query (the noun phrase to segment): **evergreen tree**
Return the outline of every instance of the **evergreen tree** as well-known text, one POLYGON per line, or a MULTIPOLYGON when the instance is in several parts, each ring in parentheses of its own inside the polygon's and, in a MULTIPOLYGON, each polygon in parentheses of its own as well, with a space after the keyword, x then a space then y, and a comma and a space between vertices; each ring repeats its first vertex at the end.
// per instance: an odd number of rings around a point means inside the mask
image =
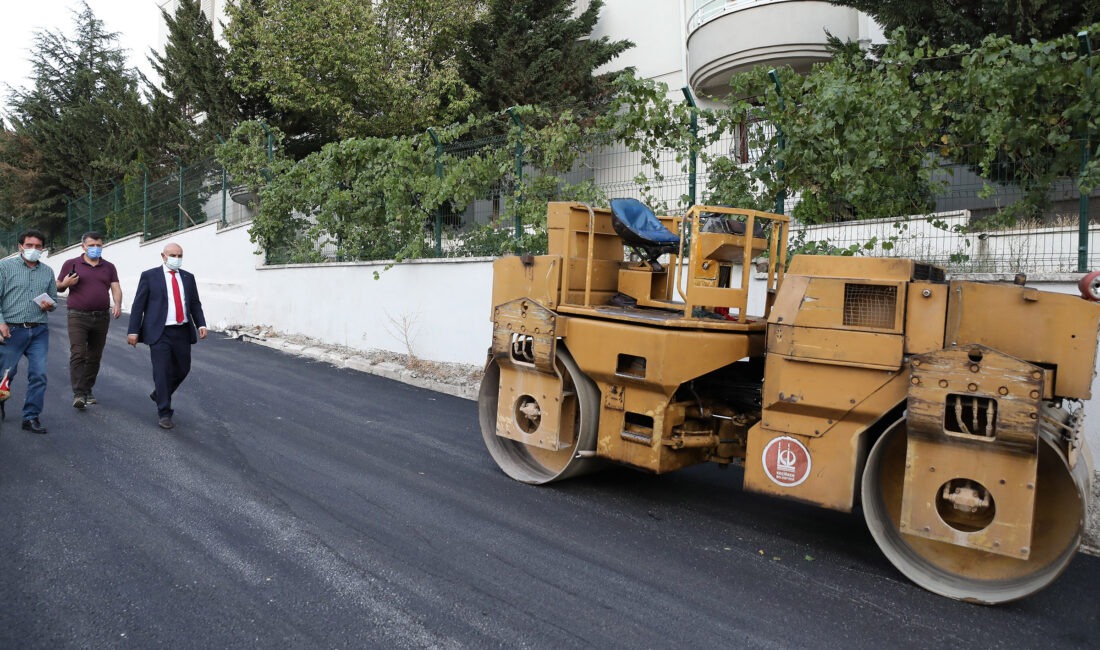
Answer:
POLYGON ((29 212, 28 207, 35 202, 41 180, 37 171, 40 165, 40 156, 32 141, 25 135, 19 135, 3 126, 0 130, 0 213, 4 218, 3 227, 13 231, 19 227, 13 222, 17 216, 29 212))
POLYGON ((76 35, 73 39, 56 32, 44 31, 36 34, 32 51, 32 88, 15 90, 10 105, 10 119, 23 150, 37 152, 37 170, 24 167, 30 160, 8 161, 24 172, 35 172, 36 190, 19 212, 38 219, 40 224, 51 236, 64 232, 65 196, 85 196, 89 191, 98 194, 110 189, 112 180, 120 177, 143 158, 142 148, 150 123, 148 107, 141 101, 139 90, 140 74, 126 67, 124 52, 116 46, 116 35, 107 31, 86 4, 75 16, 76 35))
POLYGON ((1009 37, 1015 43, 1026 44, 1033 40, 1047 40, 1068 34, 1072 34, 1100 19, 1100 0, 1021 0, 1009 3, 990 0, 957 0, 953 2, 919 2, 912 0, 831 0, 832 4, 851 7, 871 15, 889 33, 900 27, 905 29, 911 42, 917 43, 926 36, 932 46, 937 48, 955 44, 977 46, 985 36, 993 34, 1009 37))
POLYGON ((583 112, 596 100, 609 92, 610 75, 594 75, 593 71, 634 45, 629 41, 610 41, 607 37, 588 39, 597 21, 603 0, 592 0, 587 9, 577 17, 572 17, 574 0, 490 0, 487 16, 470 26, 466 39, 467 46, 460 59, 463 79, 481 93, 481 108, 487 112, 497 112, 516 105, 538 105, 557 111, 571 109, 583 112))
POLYGON ((180 0, 175 13, 171 15, 162 9, 161 13, 167 28, 168 36, 163 55, 153 51, 149 61, 162 80, 162 88, 151 87, 151 98, 156 124, 155 131, 164 152, 188 163, 212 155, 218 136, 226 137, 241 120, 242 99, 232 88, 228 72, 226 49, 215 39, 211 23, 203 13, 198 0, 180 0))

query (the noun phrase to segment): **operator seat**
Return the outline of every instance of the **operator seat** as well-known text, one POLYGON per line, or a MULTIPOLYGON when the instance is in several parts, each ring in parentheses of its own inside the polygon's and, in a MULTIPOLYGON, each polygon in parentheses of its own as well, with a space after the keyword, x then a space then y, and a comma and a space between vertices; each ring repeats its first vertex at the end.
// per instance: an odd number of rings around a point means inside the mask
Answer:
POLYGON ((612 213, 612 224, 615 231, 623 240, 625 244, 646 258, 646 262, 653 271, 662 271, 663 267, 656 260, 663 254, 677 252, 680 242, 679 237, 663 225, 650 208, 635 198, 614 198, 609 202, 612 213))

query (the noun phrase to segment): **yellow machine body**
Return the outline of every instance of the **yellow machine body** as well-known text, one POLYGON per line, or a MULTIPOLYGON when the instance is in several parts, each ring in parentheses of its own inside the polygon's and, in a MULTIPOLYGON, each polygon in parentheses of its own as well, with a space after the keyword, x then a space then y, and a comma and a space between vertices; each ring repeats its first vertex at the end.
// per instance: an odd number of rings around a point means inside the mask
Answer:
POLYGON ((908 259, 813 256, 786 257, 788 219, 781 215, 714 206, 695 206, 685 215, 659 218, 681 241, 664 263, 629 262, 611 211, 573 203, 550 203, 548 212, 549 254, 500 258, 494 265, 492 354, 481 396, 483 435, 494 458, 509 475, 534 484, 555 481, 603 459, 659 474, 703 462, 744 465, 744 488, 846 512, 862 504, 872 532, 897 567, 925 588, 957 598, 987 602, 1011 601, 1046 585, 1064 568, 1080 540, 1088 473, 1080 400, 1088 399, 1095 369, 1100 307, 1075 296, 1042 292, 1030 287, 947 280, 942 269, 908 259), (753 273, 762 279, 761 295, 751 299, 753 273), (1064 507, 1065 516, 1045 515, 1045 508, 1064 507))

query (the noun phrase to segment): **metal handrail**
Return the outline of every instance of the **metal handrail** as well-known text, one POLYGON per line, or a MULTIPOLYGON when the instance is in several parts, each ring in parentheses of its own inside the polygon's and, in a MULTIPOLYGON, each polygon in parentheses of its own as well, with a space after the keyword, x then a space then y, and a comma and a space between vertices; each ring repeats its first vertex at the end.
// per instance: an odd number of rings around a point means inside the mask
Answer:
POLYGON ((687 30, 689 35, 694 31, 709 22, 721 16, 754 6, 784 1, 786 0, 710 0, 705 2, 696 2, 696 10, 692 13, 687 22, 687 30))

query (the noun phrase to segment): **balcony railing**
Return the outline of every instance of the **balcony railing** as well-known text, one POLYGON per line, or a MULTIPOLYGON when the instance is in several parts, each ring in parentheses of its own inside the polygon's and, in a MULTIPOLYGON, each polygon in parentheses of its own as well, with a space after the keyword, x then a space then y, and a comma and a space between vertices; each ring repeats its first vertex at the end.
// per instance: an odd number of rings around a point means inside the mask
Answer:
POLYGON ((688 21, 688 34, 710 21, 721 16, 754 6, 774 3, 778 0, 696 0, 695 9, 688 21))

